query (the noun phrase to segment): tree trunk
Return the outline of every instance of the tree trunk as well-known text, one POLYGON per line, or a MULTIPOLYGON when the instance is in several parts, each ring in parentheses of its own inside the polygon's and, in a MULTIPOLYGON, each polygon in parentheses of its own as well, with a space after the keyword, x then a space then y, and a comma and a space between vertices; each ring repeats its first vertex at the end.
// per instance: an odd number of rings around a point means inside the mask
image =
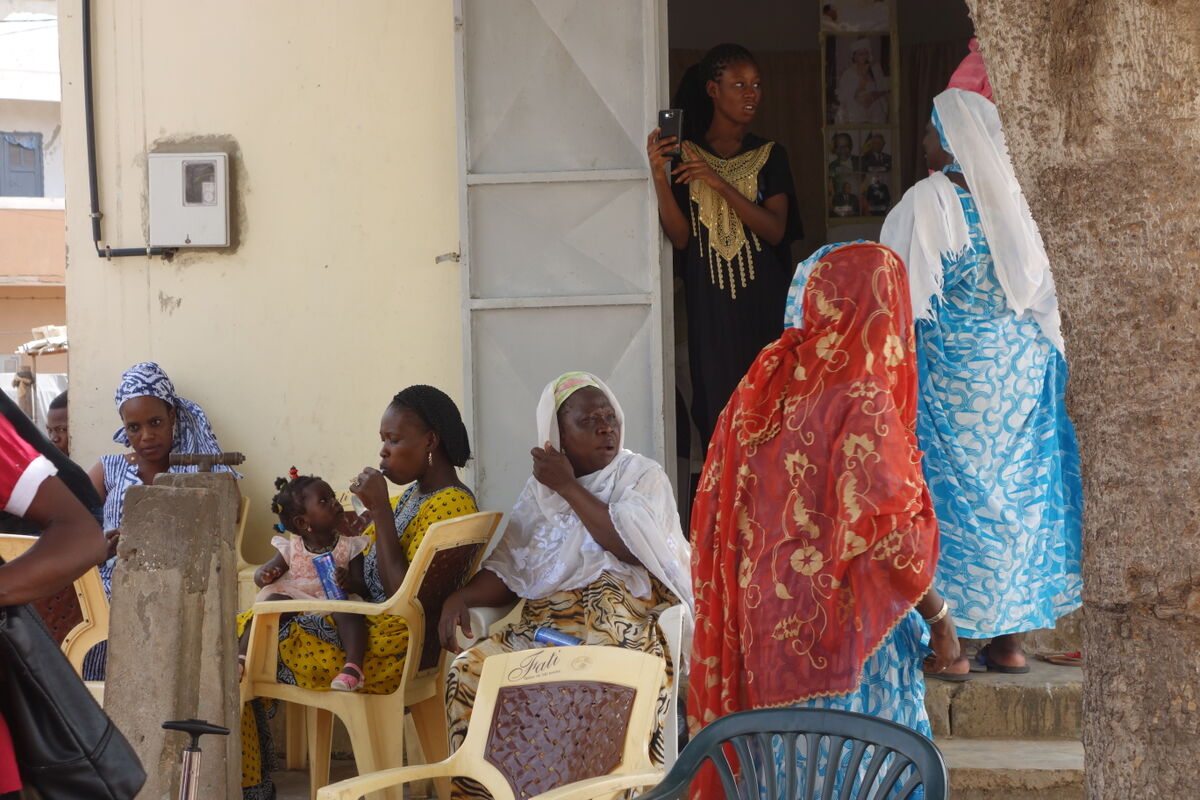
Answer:
POLYGON ((1200 370, 1196 366, 1200 335, 1200 154, 1200 101, 1196 85, 1200 58, 1200 7, 1192 0, 968 0, 1018 175, 1046 243, 1057 281, 1071 372, 1069 403, 1080 439, 1086 503, 1084 575, 1086 780, 1089 798, 1178 798, 1195 796, 1200 742, 1200 545, 1197 514, 1200 504, 1200 370))

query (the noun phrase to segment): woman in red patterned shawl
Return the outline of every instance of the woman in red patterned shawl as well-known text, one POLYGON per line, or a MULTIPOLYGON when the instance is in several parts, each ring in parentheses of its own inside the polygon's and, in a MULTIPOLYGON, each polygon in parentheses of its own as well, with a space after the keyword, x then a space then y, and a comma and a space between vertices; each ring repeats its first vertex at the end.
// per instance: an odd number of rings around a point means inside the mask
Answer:
MULTIPOLYGON (((958 657, 958 645, 949 610, 931 586, 937 555, 937 524, 922 473, 916 434, 917 372, 907 278, 903 263, 892 250, 872 242, 826 246, 800 265, 789 317, 798 323, 760 353, 719 419, 701 479, 691 521, 696 617, 688 706, 692 732, 721 716, 741 710, 801 704, 858 711, 889 718, 929 735, 921 667, 925 640, 934 647, 928 668, 941 671, 958 657)), ((702 787, 702 796, 719 797, 719 786, 702 787)))

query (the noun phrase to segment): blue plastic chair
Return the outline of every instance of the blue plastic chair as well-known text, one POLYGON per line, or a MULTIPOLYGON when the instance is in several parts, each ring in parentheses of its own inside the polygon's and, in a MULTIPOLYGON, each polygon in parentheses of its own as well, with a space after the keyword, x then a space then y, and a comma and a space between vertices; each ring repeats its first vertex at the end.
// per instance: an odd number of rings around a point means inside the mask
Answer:
POLYGON ((706 761, 714 765, 728 800, 900 800, 922 797, 926 800, 945 800, 948 796, 948 773, 943 757, 932 741, 909 728, 884 719, 853 712, 806 708, 781 708, 738 712, 718 719, 701 730, 679 755, 677 761, 658 786, 635 800, 676 800, 686 797, 692 780, 706 761), (805 757, 816 752, 819 758, 805 757))

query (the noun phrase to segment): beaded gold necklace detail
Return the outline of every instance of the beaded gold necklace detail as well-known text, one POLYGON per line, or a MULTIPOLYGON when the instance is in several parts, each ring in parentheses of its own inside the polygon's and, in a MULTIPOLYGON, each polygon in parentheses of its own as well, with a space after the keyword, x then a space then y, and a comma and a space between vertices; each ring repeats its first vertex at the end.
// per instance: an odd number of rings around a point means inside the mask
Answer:
MULTIPOLYGON (((697 179, 689 184, 692 232, 698 237, 701 224, 708 233, 706 252, 710 273, 710 282, 722 289, 728 288, 732 299, 736 299, 738 285, 744 288, 755 279, 753 252, 762 250, 761 244, 754 232, 747 230, 738 216, 725 199, 706 183, 697 179)), ((744 197, 753 202, 757 199, 759 173, 769 157, 774 143, 768 142, 759 147, 728 159, 723 159, 693 144, 693 150, 724 180, 732 186, 744 197)))

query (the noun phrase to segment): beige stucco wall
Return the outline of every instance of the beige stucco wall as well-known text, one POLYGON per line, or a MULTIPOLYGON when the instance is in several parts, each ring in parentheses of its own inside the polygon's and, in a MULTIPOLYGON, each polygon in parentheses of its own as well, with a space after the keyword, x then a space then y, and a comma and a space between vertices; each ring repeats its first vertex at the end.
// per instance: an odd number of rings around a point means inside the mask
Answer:
POLYGON ((461 401, 460 295, 457 263, 434 264, 435 256, 459 249, 452 3, 447 0, 360 0, 353 4, 292 0, 209 0, 105 0, 93 4, 95 96, 104 235, 114 248, 145 244, 145 156, 148 151, 189 138, 234 142, 238 248, 232 252, 185 251, 170 264, 156 258, 98 259, 90 241, 82 107, 80 27, 76 4, 62 4, 60 21, 67 184, 68 282, 74 448, 83 462, 115 449, 109 438, 118 421, 111 397, 122 370, 141 359, 158 360, 182 393, 206 407, 224 447, 247 453, 243 489, 252 499, 251 529, 263 534, 269 523, 270 482, 293 464, 343 487, 362 466, 377 463, 379 415, 395 392, 416 381, 439 385, 461 401))

